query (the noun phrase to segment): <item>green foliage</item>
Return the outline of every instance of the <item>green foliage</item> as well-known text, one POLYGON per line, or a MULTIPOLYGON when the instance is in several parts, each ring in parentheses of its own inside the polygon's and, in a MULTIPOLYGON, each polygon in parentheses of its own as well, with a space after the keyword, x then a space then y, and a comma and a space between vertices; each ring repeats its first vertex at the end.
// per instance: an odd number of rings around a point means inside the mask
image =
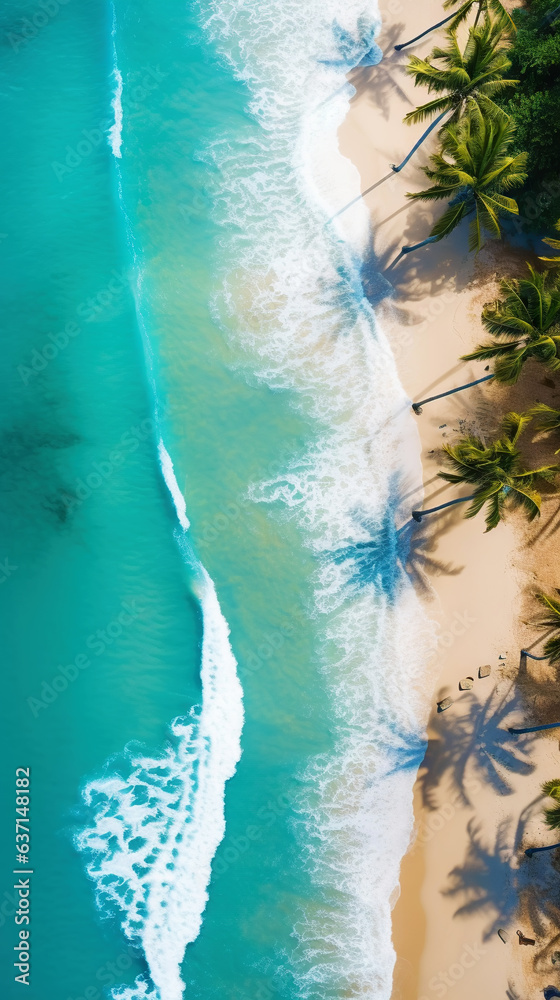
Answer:
POLYGON ((560 170, 558 152, 560 144, 560 17, 547 24, 546 16, 557 10, 559 0, 529 0, 523 8, 514 12, 514 19, 518 30, 513 39, 509 55, 512 65, 512 74, 520 81, 515 93, 503 95, 496 99, 507 113, 511 115, 517 126, 515 148, 528 151, 528 178, 519 199, 520 215, 524 228, 549 229, 552 220, 560 216, 560 170))
POLYGON ((543 794, 553 799, 556 804, 551 808, 545 809, 544 813, 547 826, 551 829, 560 829, 560 779, 553 779, 550 781, 543 783, 541 787, 543 794))
POLYGON ((502 297, 485 306, 482 315, 483 324, 494 338, 490 343, 481 345, 474 351, 464 356, 461 360, 483 360, 494 359, 494 375, 497 381, 507 384, 517 383, 526 361, 533 359, 555 372, 560 370, 560 276, 554 271, 537 272, 528 264, 528 277, 520 280, 503 279, 500 286, 502 297))
MULTIPOLYGON (((535 429, 541 431, 548 433, 556 432, 560 431, 560 410, 554 408, 544 403, 540 402, 535 404, 528 410, 528 415, 532 418, 535 429)), ((559 453, 560 449, 556 449, 555 455, 559 453)))
POLYGON ((488 446, 475 436, 467 436, 454 445, 444 445, 448 462, 453 469, 452 473, 440 472, 439 477, 451 483, 467 483, 475 486, 474 498, 464 517, 474 517, 485 507, 487 531, 496 527, 504 515, 507 506, 521 509, 530 521, 540 514, 541 497, 536 488, 539 480, 549 483, 554 482, 560 469, 555 465, 548 465, 535 469, 526 469, 517 446, 519 438, 529 421, 529 417, 511 412, 504 417, 500 437, 488 446))
POLYGON ((416 123, 446 111, 453 112, 454 121, 464 112, 469 99, 476 101, 485 115, 504 114, 493 101, 496 96, 515 86, 516 81, 506 76, 511 65, 504 42, 504 33, 500 23, 496 19, 486 18, 478 28, 470 30, 464 52, 460 48, 455 29, 448 30, 446 47, 437 46, 425 60, 412 55, 406 71, 414 77, 416 85, 426 86, 429 92, 440 96, 405 115, 404 122, 416 123))
POLYGON ((482 15, 488 13, 492 14, 502 21, 512 32, 515 31, 515 24, 510 15, 500 0, 461 0, 444 0, 443 6, 445 10, 456 8, 456 16, 452 23, 452 27, 456 27, 464 21, 471 13, 475 8, 477 12, 477 20, 482 15))
POLYGON ((501 237, 500 218, 504 213, 518 214, 517 202, 506 193, 521 186, 525 178, 526 154, 509 155, 514 133, 514 124, 505 116, 491 117, 484 115, 476 101, 469 99, 467 112, 458 122, 454 122, 444 129, 441 141, 441 151, 430 157, 430 165, 423 170, 434 185, 426 190, 406 195, 410 198, 428 201, 445 200, 449 202, 448 208, 434 226, 430 235, 439 241, 453 231, 463 218, 474 210, 475 216, 470 226, 469 249, 479 251, 484 243, 484 231, 496 238, 501 237))
POLYGON ((544 648, 544 653, 552 664, 556 664, 560 663, 560 602, 557 597, 541 593, 537 595, 537 599, 544 609, 540 617, 533 623, 535 627, 547 632, 554 630, 557 634, 549 638, 546 642, 544 648))

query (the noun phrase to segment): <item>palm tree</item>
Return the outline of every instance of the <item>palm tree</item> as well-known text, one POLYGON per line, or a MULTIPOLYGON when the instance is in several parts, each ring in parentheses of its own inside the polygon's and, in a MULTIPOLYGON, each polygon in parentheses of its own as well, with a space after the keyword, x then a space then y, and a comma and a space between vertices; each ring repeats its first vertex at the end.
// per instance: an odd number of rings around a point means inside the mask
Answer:
POLYGON ((425 60, 412 55, 406 71, 415 78, 415 84, 427 86, 428 91, 441 95, 405 115, 404 122, 411 125, 422 122, 437 113, 437 117, 399 166, 392 165, 392 169, 397 173, 401 170, 428 136, 446 116, 450 115, 449 122, 457 120, 465 110, 469 99, 476 101, 485 115, 496 116, 505 114, 494 102, 493 97, 507 89, 516 85, 519 81, 503 78, 512 65, 502 44, 504 36, 502 23, 488 17, 480 28, 470 29, 467 43, 463 53, 458 43, 455 29, 447 31, 448 44, 446 48, 436 47, 425 60), (441 66, 432 65, 432 61, 441 62, 441 66))
POLYGON ((501 237, 499 218, 504 213, 518 214, 517 202, 503 193, 521 185, 526 177, 527 153, 511 156, 508 152, 515 130, 514 124, 507 117, 486 118, 475 100, 469 100, 469 111, 459 122, 451 124, 444 130, 441 151, 429 158, 433 167, 422 168, 434 185, 426 190, 406 195, 410 198, 426 201, 447 200, 450 205, 434 226, 429 237, 420 243, 402 248, 401 255, 409 253, 433 242, 437 242, 450 234, 468 214, 475 213, 470 229, 468 249, 479 251, 484 244, 483 230, 497 238, 501 237))
POLYGON ((552 483, 560 469, 557 465, 543 466, 537 469, 525 469, 516 443, 531 418, 511 412, 504 417, 499 438, 487 446, 479 439, 473 436, 466 436, 456 446, 445 445, 444 449, 454 473, 440 472, 439 477, 450 483, 467 483, 475 486, 475 492, 470 496, 448 502, 430 510, 412 512, 413 519, 420 520, 425 515, 459 502, 472 501, 464 517, 470 518, 476 516, 485 506, 487 531, 494 529, 503 517, 507 506, 522 508, 529 521, 540 515, 541 497, 534 486, 540 480, 552 483))
MULTIPOLYGON (((475 6, 478 7, 475 22, 475 28, 482 13, 490 11, 499 17, 510 30, 516 31, 515 23, 500 1, 501 0, 462 0, 458 9, 444 19, 408 41, 395 46, 395 50, 399 51, 412 44, 451 21, 451 27, 455 28, 467 18, 475 6)), ((459 0, 446 0, 443 6, 446 10, 456 6, 459 0)))
MULTIPOLYGON (((552 830, 560 829, 560 779, 551 779, 553 780, 543 783, 541 787, 543 794, 553 799, 555 806, 544 809, 545 821, 548 827, 552 830)), ((560 846, 560 844, 556 843, 545 847, 537 848, 530 848, 525 851, 525 854, 530 857, 537 852, 552 850, 560 846)))
MULTIPOLYGON (((507 384, 516 384, 526 362, 532 358, 554 371, 560 371, 560 276, 551 271, 537 272, 528 264, 529 276, 521 280, 505 279, 501 282, 502 297, 485 306, 482 315, 483 324, 495 338, 491 343, 480 346, 473 352, 462 357, 462 360, 484 360, 495 358, 494 374, 497 381, 507 384)), ((537 407, 533 412, 541 414, 538 418, 544 428, 545 424, 544 411, 550 408, 537 407)))

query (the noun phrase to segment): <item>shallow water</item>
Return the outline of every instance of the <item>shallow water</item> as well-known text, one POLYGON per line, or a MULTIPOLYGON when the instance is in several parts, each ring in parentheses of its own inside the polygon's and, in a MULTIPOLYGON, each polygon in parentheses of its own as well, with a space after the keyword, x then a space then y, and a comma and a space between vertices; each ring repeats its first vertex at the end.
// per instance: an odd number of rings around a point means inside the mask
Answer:
MULTIPOLYGON (((5 790, 11 802, 14 767, 32 767, 32 984, 42 999, 110 995, 122 998, 355 996, 389 998, 391 977, 390 904, 411 825, 410 788, 421 747, 419 678, 428 632, 405 574, 406 546, 398 532, 399 451, 410 432, 394 362, 360 283, 360 266, 368 235, 365 215, 339 229, 327 220, 359 191, 358 178, 336 151, 336 129, 351 95, 344 73, 359 62, 376 63, 377 14, 361 0, 296 3, 173 2, 102 5, 64 5, 29 39, 22 34, 35 6, 5 5, 2 83, 6 147, 3 264, 4 361, 0 419, 5 555, 12 567, 0 590, 10 712, 5 730, 5 790)), ((8 873, 1 941, 8 959, 15 940, 8 873)), ((2 825, 3 856, 13 862, 13 830, 2 825)))

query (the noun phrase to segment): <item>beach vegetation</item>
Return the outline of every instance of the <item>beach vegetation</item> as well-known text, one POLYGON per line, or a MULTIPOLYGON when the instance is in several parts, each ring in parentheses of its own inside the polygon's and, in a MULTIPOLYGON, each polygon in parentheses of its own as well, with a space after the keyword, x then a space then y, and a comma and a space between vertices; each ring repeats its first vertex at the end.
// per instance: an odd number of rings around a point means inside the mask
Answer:
MULTIPOLYGON (((461 360, 494 360, 494 376, 496 381, 511 385, 517 382, 527 361, 533 359, 555 372, 560 371, 560 276, 551 271, 538 272, 528 264, 528 276, 519 280, 506 278, 501 281, 501 297, 485 306, 482 313, 482 323, 494 339, 490 342, 479 346, 472 352, 463 356, 461 360)), ((540 418, 547 427, 544 410, 540 418)))
POLYGON ((440 150, 430 158, 430 165, 422 169, 433 185, 422 191, 408 194, 408 198, 426 201, 446 200, 450 205, 434 226, 428 238, 415 246, 403 247, 402 253, 409 253, 431 242, 436 242, 446 237, 468 216, 474 213, 469 232, 469 249, 478 252, 484 244, 485 232, 496 238, 501 238, 500 217, 505 214, 518 215, 517 202, 510 196, 509 191, 521 186, 526 176, 526 153, 511 154, 510 149, 515 129, 513 123, 503 116, 487 117, 476 102, 469 100, 468 113, 444 130, 440 150))
POLYGON ((553 830, 560 829, 560 779, 553 779, 544 783, 541 787, 543 794, 552 799, 554 803, 553 807, 546 808, 544 812, 546 825, 553 830))
POLYGON ((555 220, 560 214, 560 170, 558 152, 560 145, 560 6, 556 0, 530 0, 512 13, 517 27, 508 56, 512 62, 512 73, 520 82, 514 92, 505 92, 496 99, 516 124, 515 149, 528 152, 527 178, 520 196, 520 214, 523 227, 528 230, 545 231, 549 229, 551 216, 555 220))
POLYGON ((455 30, 448 30, 446 47, 436 47, 425 60, 412 55, 406 71, 414 77, 416 86, 424 86, 436 97, 407 114, 403 120, 408 124, 416 124, 438 115, 399 166, 393 166, 394 172, 399 172, 434 129, 447 117, 446 125, 458 120, 467 109, 470 101, 475 101, 484 115, 492 117, 505 116, 505 112, 494 102, 494 97, 514 87, 517 81, 506 76, 511 65, 504 42, 504 32, 500 21, 489 17, 479 27, 470 29, 466 47, 462 50, 455 30))
POLYGON ((555 633, 547 639, 543 648, 544 656, 553 664, 560 664, 560 601, 559 597, 543 593, 538 593, 537 599, 543 609, 540 615, 532 624, 537 628, 548 633, 555 633))
MULTIPOLYGON (((456 445, 444 444, 447 461, 453 472, 439 472, 439 477, 450 483, 472 485, 475 489, 473 495, 461 499, 471 501, 464 517, 472 518, 485 509, 486 531, 494 529, 503 518, 508 507, 520 509, 530 522, 540 514, 541 496, 537 489, 540 482, 549 484, 554 482, 560 469, 558 465, 551 464, 527 469, 517 445, 520 437, 531 418, 511 411, 503 419, 499 438, 487 445, 479 438, 471 435, 465 436, 456 445)), ((442 509, 462 500, 454 500, 433 509, 442 509)))

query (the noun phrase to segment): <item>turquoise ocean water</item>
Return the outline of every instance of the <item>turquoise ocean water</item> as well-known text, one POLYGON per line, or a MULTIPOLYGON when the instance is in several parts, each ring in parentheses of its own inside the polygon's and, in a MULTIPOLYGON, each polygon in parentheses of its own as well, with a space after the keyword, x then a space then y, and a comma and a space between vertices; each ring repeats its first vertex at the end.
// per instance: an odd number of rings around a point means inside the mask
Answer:
POLYGON ((391 977, 390 909, 412 821, 410 789, 421 750, 422 697, 415 687, 429 633, 405 574, 406 532, 399 532, 399 492, 410 428, 394 362, 363 291, 361 269, 368 233, 360 208, 334 224, 329 217, 359 193, 357 174, 337 152, 336 131, 352 94, 344 75, 354 65, 379 61, 377 9, 362 0, 261 0, 12 2, 2 7, 3 216, 1 226, 3 349, 0 437, 2 487, 1 614, 5 668, 2 787, 0 940, 4 997, 49 1000, 344 997, 389 998, 391 977), (30 767, 31 986, 14 982, 15 773, 30 767))

